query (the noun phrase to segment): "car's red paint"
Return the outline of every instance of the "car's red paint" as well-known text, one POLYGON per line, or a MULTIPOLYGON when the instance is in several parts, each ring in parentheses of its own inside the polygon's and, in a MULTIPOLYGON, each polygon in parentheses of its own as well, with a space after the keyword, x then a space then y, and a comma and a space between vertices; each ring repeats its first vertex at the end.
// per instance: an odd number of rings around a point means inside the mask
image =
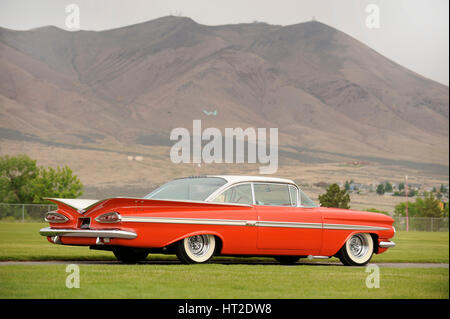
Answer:
MULTIPOLYGON (((248 205, 235 205, 127 198, 114 198, 97 203, 85 212, 81 212, 63 203, 54 200, 58 205, 58 212, 70 219, 64 223, 50 223, 50 227, 56 229, 78 229, 78 218, 91 217, 90 229, 116 229, 135 232, 138 236, 134 239, 113 238, 103 245, 153 248, 160 248, 196 234, 212 234, 221 240, 221 255, 315 255, 334 256, 352 234, 364 232, 372 234, 375 243, 387 241, 394 236, 393 221, 391 217, 380 214, 350 210, 319 207, 315 208, 248 205), (241 225, 216 225, 196 223, 176 223, 129 221, 125 220, 115 223, 100 223, 95 220, 97 216, 110 212, 118 212, 124 220, 128 215, 134 218, 149 217, 154 218, 207 220, 208 221, 232 221, 245 223, 241 225), (335 229, 324 227, 324 225, 355 225, 376 227, 369 230, 335 229), (284 223, 280 228, 275 225, 244 224, 248 221, 284 223), (311 224, 311 227, 289 227, 290 223, 294 225, 311 224)), ((96 238, 66 237, 59 238, 61 244, 96 246, 96 238)), ((376 248, 374 253, 383 253, 387 248, 376 248)))

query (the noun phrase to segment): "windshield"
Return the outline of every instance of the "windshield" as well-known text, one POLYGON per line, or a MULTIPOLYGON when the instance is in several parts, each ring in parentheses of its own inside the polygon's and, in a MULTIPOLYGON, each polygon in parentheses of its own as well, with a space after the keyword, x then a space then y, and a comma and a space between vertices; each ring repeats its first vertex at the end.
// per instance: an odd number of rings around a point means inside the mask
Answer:
POLYGON ((299 189, 300 201, 301 206, 304 207, 318 207, 303 191, 299 189))
POLYGON ((176 200, 180 200, 203 201, 216 190, 220 187, 226 184, 226 180, 218 177, 200 177, 196 178, 189 178, 177 179, 169 182, 158 188, 143 198, 148 199, 176 200))

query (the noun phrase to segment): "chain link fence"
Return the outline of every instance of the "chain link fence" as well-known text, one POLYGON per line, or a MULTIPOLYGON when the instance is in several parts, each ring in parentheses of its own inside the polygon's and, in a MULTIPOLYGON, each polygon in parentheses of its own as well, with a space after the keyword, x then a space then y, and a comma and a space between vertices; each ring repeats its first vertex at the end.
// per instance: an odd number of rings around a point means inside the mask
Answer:
MULTIPOLYGON (((35 222, 43 222, 46 213, 56 209, 57 205, 47 204, 12 204, 0 203, 0 221, 4 221, 35 222)), ((416 231, 449 232, 449 218, 439 218, 417 217, 410 217, 408 224, 410 231, 416 231)), ((397 231, 406 231, 406 217, 394 217, 394 225, 397 231)))
MULTIPOLYGON (((420 217, 409 217, 408 223, 408 227, 409 231, 421 231, 442 232, 449 232, 449 218, 442 218, 420 217)), ((397 231, 406 231, 406 223, 407 225, 406 217, 393 217, 395 221, 394 222, 394 226, 397 231)))
POLYGON ((53 210, 57 209, 57 205, 47 204, 12 204, 0 203, 0 221, 5 221, 36 222, 43 222, 46 213, 53 210))

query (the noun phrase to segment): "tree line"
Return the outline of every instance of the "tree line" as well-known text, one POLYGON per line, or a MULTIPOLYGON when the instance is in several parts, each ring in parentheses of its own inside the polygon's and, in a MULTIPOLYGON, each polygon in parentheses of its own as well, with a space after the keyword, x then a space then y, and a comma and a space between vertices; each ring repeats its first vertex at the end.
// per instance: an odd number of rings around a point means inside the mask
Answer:
POLYGON ((45 197, 69 198, 75 198, 83 195, 83 185, 79 179, 68 166, 53 168, 51 167, 37 166, 36 161, 25 155, 12 156, 6 155, 0 158, 0 202, 5 203, 45 203, 45 197))
MULTIPOLYGON (((449 217, 449 210, 448 203, 446 204, 442 203, 439 197, 435 197, 432 192, 425 192, 423 198, 419 197, 416 197, 414 202, 408 202, 408 217, 449 217)), ((327 207, 343 208, 350 209, 350 198, 346 184, 342 190, 337 184, 331 184, 327 189, 325 193, 319 196, 320 206, 327 207)), ((406 201, 395 205, 394 216, 406 216, 406 201)), ((372 208, 367 211, 387 214, 389 213, 372 208)), ((441 190, 443 190, 443 186, 441 186, 441 190)))

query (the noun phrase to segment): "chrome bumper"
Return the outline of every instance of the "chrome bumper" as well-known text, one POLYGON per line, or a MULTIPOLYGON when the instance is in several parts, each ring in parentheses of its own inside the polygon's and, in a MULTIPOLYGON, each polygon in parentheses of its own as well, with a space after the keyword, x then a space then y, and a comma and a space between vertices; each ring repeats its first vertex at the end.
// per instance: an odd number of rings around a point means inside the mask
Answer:
POLYGON ((53 240, 56 244, 60 236, 61 237, 87 237, 100 239, 101 238, 112 238, 133 239, 137 237, 136 233, 128 231, 116 230, 104 230, 82 229, 57 229, 49 227, 40 229, 40 235, 44 236, 55 237, 56 241, 53 240))
POLYGON ((379 243, 379 247, 382 248, 388 248, 395 247, 396 244, 395 243, 391 241, 387 242, 385 242, 383 241, 379 243))

